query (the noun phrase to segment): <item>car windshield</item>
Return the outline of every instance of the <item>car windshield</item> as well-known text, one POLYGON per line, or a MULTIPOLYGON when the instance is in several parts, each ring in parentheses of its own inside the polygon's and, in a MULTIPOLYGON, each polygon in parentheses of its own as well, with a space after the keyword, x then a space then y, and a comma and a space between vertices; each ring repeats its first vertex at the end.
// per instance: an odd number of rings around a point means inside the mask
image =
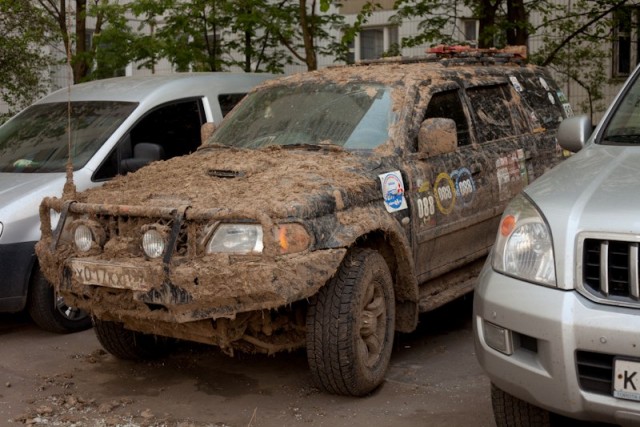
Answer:
POLYGON ((69 135, 67 131, 70 122, 71 136, 70 142, 74 169, 82 168, 86 163, 136 107, 138 103, 120 102, 86 101, 88 102, 71 102, 69 122, 69 104, 65 102, 32 105, 4 125, 0 127, 0 172, 64 172, 68 158, 69 135))
POLYGON ((636 79, 618 106, 604 132, 603 139, 605 143, 621 143, 640 144, 640 79, 636 79))
POLYGON ((380 85, 364 84, 355 84, 316 83, 291 86, 271 86, 251 94, 241 103, 236 111, 223 122, 209 143, 230 146, 255 149, 270 145, 289 146, 312 146, 332 145, 350 149, 372 149, 384 143, 389 137, 389 127, 397 119, 392 110, 391 89, 380 85))

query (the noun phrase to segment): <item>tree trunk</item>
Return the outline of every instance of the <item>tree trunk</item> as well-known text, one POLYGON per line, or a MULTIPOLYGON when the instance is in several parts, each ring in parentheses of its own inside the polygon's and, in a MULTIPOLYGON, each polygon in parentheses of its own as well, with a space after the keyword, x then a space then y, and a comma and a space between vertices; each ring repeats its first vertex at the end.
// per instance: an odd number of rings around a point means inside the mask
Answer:
POLYGON ((522 45, 526 46, 528 42, 528 17, 523 0, 507 0, 507 19, 511 26, 507 30, 507 45, 522 45))
POLYGON ((87 34, 86 27, 86 0, 76 0, 76 10, 75 23, 76 27, 75 31, 76 35, 76 41, 75 58, 72 64, 74 83, 80 82, 88 75, 89 69, 85 53, 87 52, 86 39, 87 34))
POLYGON ((317 70, 317 60, 314 46, 313 33, 308 19, 307 8, 307 4, 306 0, 299 0, 300 25, 301 25, 305 54, 305 59, 308 71, 317 70))
POLYGON ((495 0, 495 4, 490 1, 492 0, 480 0, 478 3, 479 28, 479 33, 478 48, 486 48, 493 47, 494 43, 494 38, 496 18, 497 10, 502 0, 495 0))

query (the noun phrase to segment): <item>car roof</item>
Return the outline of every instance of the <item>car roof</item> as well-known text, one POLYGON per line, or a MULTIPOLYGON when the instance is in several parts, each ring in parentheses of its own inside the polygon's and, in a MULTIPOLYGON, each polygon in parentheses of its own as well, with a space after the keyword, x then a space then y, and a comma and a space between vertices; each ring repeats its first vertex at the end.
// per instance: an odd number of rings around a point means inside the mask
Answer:
POLYGON ((206 72, 208 73, 179 73, 168 75, 121 77, 99 80, 74 85, 57 91, 39 100, 36 104, 73 101, 108 101, 141 102, 152 98, 159 103, 166 99, 166 101, 193 96, 198 96, 225 93, 245 93, 252 87, 261 82, 276 77, 272 74, 263 73, 206 72))

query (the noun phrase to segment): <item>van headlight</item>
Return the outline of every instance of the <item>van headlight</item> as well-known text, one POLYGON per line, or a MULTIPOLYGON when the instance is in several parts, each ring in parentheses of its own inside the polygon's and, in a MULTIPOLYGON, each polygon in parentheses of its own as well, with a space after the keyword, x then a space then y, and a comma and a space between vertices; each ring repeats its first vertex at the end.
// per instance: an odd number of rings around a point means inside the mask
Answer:
POLYGON ((219 253, 233 253, 238 254, 261 253, 263 249, 263 231, 261 226, 256 224, 220 224, 216 229, 206 246, 206 254, 219 253))
POLYGON ((551 232, 545 220, 536 208, 525 196, 521 194, 514 198, 509 204, 503 213, 492 254, 492 268, 499 272, 528 281, 548 286, 556 286, 555 265, 551 232))

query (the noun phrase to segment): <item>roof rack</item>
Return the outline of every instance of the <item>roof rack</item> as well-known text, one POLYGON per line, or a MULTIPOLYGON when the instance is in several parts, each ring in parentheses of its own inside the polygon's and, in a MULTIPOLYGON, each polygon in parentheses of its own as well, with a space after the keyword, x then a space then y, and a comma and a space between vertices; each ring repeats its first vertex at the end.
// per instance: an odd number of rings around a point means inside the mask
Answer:
POLYGON ((513 64, 521 65, 526 63, 527 54, 527 50, 526 46, 508 46, 503 49, 490 48, 482 49, 459 45, 452 46, 448 45, 437 45, 426 50, 426 55, 410 57, 404 57, 400 56, 383 58, 379 59, 359 61, 355 65, 364 65, 393 63, 439 62, 446 66, 480 64, 484 65, 513 64))

